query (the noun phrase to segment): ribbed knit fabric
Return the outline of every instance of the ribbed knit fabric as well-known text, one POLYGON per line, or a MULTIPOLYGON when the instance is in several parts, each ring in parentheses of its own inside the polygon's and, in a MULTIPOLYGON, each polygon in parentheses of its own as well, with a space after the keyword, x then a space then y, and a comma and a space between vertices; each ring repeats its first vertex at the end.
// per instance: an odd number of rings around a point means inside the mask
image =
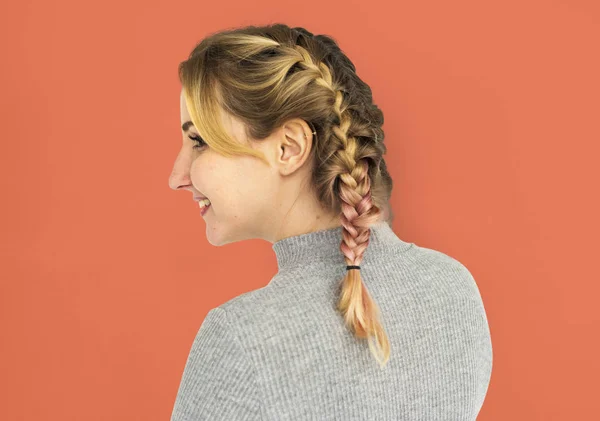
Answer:
POLYGON ((382 325, 390 340, 391 354, 387 364, 382 370, 370 352, 367 341, 357 339, 344 325, 341 314, 336 310, 340 283, 346 270, 346 263, 340 249, 342 227, 289 237, 273 244, 279 271, 266 286, 240 295, 208 312, 195 338, 185 366, 172 414, 172 421, 213 420, 338 420, 342 421, 389 420, 476 420, 488 388, 492 367, 492 346, 486 312, 475 280, 464 265, 444 253, 401 241, 385 221, 371 226, 370 242, 360 266, 364 284, 380 309, 382 325))

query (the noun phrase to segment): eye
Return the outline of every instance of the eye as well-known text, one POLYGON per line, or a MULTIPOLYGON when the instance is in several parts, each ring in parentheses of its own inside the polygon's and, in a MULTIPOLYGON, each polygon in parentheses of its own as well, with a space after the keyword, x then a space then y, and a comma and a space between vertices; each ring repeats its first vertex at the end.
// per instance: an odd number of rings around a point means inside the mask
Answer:
POLYGON ((204 147, 205 146, 207 146, 203 139, 197 136, 187 136, 193 141, 197 143, 192 147, 195 149, 200 149, 204 147))

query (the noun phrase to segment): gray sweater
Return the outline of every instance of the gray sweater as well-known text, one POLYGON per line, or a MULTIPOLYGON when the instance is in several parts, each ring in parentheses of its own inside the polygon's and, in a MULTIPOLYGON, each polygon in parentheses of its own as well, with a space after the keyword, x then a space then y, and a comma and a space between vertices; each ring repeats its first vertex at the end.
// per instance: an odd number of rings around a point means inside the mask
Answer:
POLYGON ((341 315, 336 311, 339 283, 346 271, 346 263, 340 250, 341 227, 285 238, 273 244, 279 272, 263 287, 240 295, 208 312, 193 342, 184 370, 172 413, 171 421, 212 420, 338 420, 342 421, 391 420, 476 420, 488 388, 492 366, 492 347, 487 317, 477 285, 467 267, 444 253, 401 241, 385 221, 371 226, 370 242, 360 266, 364 284, 380 310, 380 320, 390 342, 391 352, 387 365, 380 369, 365 340, 358 340, 344 325, 341 315))

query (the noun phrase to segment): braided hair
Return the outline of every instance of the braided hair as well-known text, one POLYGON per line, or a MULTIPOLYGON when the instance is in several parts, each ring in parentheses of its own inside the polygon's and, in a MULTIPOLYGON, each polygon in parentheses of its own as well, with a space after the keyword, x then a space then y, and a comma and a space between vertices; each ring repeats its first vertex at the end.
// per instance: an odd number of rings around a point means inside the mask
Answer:
MULTIPOLYGON (((385 152, 382 111, 373 103, 371 88, 357 76, 355 66, 341 50, 334 39, 325 35, 314 35, 302 27, 291 28, 280 23, 263 26, 250 26, 213 33, 202 40, 179 66, 179 76, 192 120, 207 144, 223 156, 252 155, 269 164, 261 152, 236 142, 229 137, 219 122, 219 107, 244 122, 248 137, 258 140, 264 139, 289 118, 301 118, 310 124, 316 136, 311 152, 314 165, 310 184, 323 207, 340 216, 342 231, 340 248, 348 266, 359 266, 369 243, 372 224, 384 219, 391 227, 393 217, 389 203, 392 187, 392 181, 383 158, 385 152)), ((371 351, 381 368, 389 361, 390 345, 380 321, 379 310, 368 292, 358 268, 350 267, 340 282, 340 293, 337 307, 347 327, 359 338, 367 339, 371 351)))

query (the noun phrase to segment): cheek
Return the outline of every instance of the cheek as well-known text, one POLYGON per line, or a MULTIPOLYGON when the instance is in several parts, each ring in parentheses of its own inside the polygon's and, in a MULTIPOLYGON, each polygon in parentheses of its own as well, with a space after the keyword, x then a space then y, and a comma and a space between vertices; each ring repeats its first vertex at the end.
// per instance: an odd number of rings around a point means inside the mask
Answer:
POLYGON ((197 191, 209 198, 220 212, 237 214, 242 211, 252 213, 256 211, 263 211, 265 206, 272 205, 273 177, 268 168, 257 164, 249 159, 230 159, 218 156, 210 156, 206 154, 197 157, 193 162, 190 169, 190 178, 197 191))
POLYGON ((213 181, 211 180, 215 178, 214 171, 211 170, 211 165, 209 160, 203 159, 200 157, 196 157, 192 162, 190 168, 190 179, 195 189, 200 193, 210 198, 211 197, 210 192, 213 181))
POLYGON ((231 207, 238 211, 242 210, 252 215, 255 211, 260 211, 270 203, 270 178, 268 174, 264 169, 252 162, 246 162, 244 159, 230 162, 229 165, 223 167, 227 170, 222 176, 222 196, 227 196, 226 200, 230 203, 231 207))
POLYGON ((240 193, 247 189, 248 176, 244 171, 243 166, 238 164, 233 160, 215 155, 210 156, 208 151, 202 155, 197 157, 193 162, 190 169, 190 176, 192 183, 198 192, 209 198, 213 203, 221 209, 236 207, 236 203, 242 198, 240 193))
POLYGON ((273 192, 276 188, 273 184, 273 176, 269 170, 263 166, 252 163, 250 165, 238 167, 237 182, 238 190, 241 197, 254 209, 258 210, 266 206, 269 207, 273 205, 273 192))

